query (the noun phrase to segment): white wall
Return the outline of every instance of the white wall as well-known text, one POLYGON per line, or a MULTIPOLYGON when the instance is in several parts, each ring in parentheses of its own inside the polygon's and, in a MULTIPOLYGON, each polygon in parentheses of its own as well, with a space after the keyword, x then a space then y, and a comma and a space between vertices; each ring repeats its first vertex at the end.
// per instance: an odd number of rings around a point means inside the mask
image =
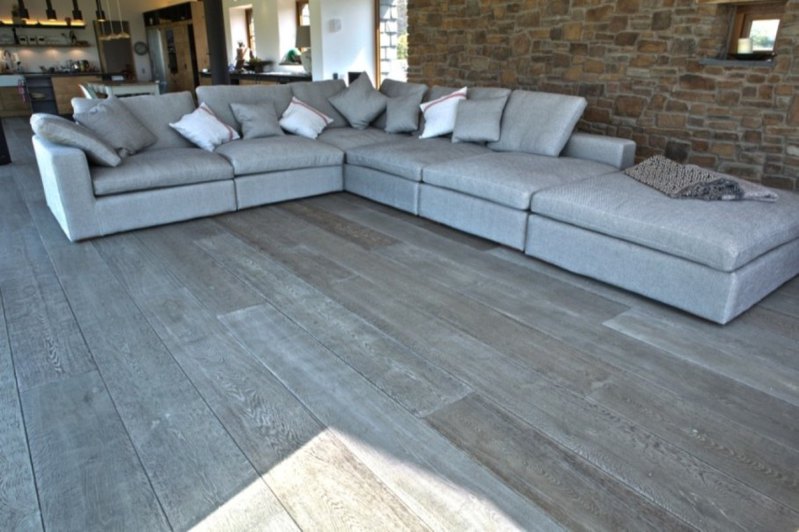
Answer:
POLYGON ((331 79, 334 73, 345 80, 349 71, 365 71, 375 80, 375 23, 374 0, 311 0, 313 73, 315 79, 331 79), (332 25, 340 22, 340 29, 336 30, 332 25))

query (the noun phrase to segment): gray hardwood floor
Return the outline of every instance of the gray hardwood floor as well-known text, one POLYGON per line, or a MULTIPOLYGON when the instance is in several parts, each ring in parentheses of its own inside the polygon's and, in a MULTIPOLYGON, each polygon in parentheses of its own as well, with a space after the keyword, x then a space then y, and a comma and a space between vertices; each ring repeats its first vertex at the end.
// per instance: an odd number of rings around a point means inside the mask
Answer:
POLYGON ((0 530, 160 530, 495 529, 796 531, 799 527, 799 278, 792 281, 727 327, 720 327, 606 285, 567 273, 509 250, 347 194, 337 194, 70 244, 45 206, 25 121, 5 120, 15 164, 0 168, 0 530))

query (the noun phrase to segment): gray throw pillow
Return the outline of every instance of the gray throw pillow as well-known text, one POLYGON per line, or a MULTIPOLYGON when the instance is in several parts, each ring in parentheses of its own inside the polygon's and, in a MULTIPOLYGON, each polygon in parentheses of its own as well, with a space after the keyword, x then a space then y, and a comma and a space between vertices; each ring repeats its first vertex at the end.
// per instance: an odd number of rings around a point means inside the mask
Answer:
POLYGON ((381 83, 380 92, 389 97, 386 111, 374 121, 373 126, 384 130, 390 133, 404 133, 416 131, 419 127, 420 105, 427 91, 427 86, 423 84, 409 83, 390 79, 386 79, 381 83), (391 122, 389 125, 389 115, 391 115, 391 122))
POLYGON ((118 166, 122 161, 116 151, 109 145, 87 128, 59 116, 45 113, 36 113, 31 116, 30 123, 35 134, 53 143, 78 148, 84 151, 88 160, 95 164, 112 167, 118 166))
POLYGON ((480 100, 469 100, 463 101, 458 105, 455 126, 452 138, 452 142, 495 142, 499 140, 501 120, 507 97, 499 97, 480 100))
POLYGON ((241 127, 242 135, 244 139, 260 138, 267 137, 285 135, 279 123, 279 119, 274 105, 271 101, 255 104, 230 103, 230 107, 232 112, 241 127))
POLYGON ((85 112, 76 112, 73 116, 75 121, 91 130, 113 147, 123 158, 133 154, 157 142, 158 138, 115 97, 110 97, 85 112))
POLYGON ((374 88, 367 73, 363 71, 351 84, 347 89, 329 98, 329 102, 345 117, 353 128, 364 129, 368 127, 370 123, 386 109, 386 96, 374 88))
POLYGON ((404 96, 389 98, 387 102, 386 110, 385 125, 384 130, 389 133, 407 133, 416 131, 419 127, 420 106, 422 99, 422 95, 416 94, 411 94, 404 96))

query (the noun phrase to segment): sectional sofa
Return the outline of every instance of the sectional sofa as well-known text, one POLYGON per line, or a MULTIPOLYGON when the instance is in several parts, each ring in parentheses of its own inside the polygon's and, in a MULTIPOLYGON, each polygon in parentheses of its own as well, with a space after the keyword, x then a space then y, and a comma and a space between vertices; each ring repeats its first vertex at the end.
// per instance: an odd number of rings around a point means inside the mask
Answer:
MULTIPOLYGON (((781 191, 777 203, 674 201, 620 173, 634 162, 635 144, 629 140, 572 132, 587 103, 578 97, 517 90, 469 88, 468 101, 504 99, 498 140, 491 142, 455 142, 449 137, 420 139, 417 134, 387 133, 385 112, 366 128, 354 129, 330 101, 347 88, 341 80, 274 86, 199 86, 197 96, 229 129, 241 131, 230 104, 272 102, 279 117, 295 96, 334 120, 316 140, 293 135, 235 140, 208 152, 195 147, 169 126, 197 107, 190 93, 125 98, 122 103, 158 140, 113 168, 91 165, 83 150, 58 144, 34 134, 33 142, 48 205, 69 239, 76 241, 118 232, 344 190, 482 237, 575 272, 617 285, 722 324, 734 318, 799 272, 799 200, 795 194, 781 191)), ((434 101, 452 89, 386 81, 380 89, 386 97, 398 100, 414 93, 434 101)), ((75 99, 72 106, 80 113, 98 104, 94 100, 75 99)))

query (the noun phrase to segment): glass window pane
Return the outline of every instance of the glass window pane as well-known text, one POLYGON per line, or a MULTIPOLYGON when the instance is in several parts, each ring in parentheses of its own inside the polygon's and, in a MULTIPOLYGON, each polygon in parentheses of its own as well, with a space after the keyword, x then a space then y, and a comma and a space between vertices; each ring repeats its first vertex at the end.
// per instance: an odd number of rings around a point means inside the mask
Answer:
POLYGON ((752 21, 749 37, 751 38, 753 51, 773 51, 780 22, 780 19, 762 19, 752 21))
POLYGON ((379 18, 378 75, 377 85, 386 78, 402 81, 407 81, 407 56, 408 52, 407 11, 407 0, 378 0, 379 18))

